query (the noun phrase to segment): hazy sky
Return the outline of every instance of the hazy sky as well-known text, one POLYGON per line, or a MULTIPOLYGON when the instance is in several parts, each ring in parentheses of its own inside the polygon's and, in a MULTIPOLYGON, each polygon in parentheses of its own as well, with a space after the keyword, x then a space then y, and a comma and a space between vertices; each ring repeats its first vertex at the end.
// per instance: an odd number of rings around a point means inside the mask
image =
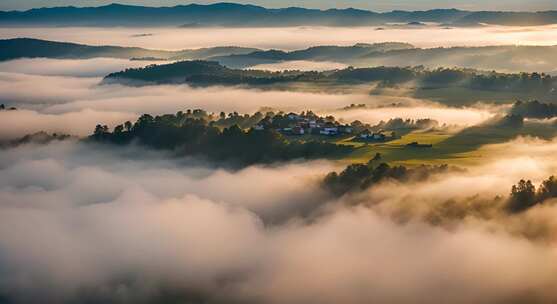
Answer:
POLYGON ((353 7, 380 11, 400 9, 409 10, 420 10, 434 8, 456 8, 474 10, 517 10, 521 11, 550 10, 557 10, 557 0, 455 0, 451 1, 443 0, 377 0, 373 1, 363 0, 275 0, 216 0, 198 0, 194 1, 182 0, 0 0, 0 10, 20 10, 38 7, 67 5, 84 6, 94 6, 103 5, 115 2, 126 4, 132 4, 156 6, 165 6, 181 4, 198 3, 230 2, 247 3, 271 7, 303 6, 316 8, 347 7, 353 7))

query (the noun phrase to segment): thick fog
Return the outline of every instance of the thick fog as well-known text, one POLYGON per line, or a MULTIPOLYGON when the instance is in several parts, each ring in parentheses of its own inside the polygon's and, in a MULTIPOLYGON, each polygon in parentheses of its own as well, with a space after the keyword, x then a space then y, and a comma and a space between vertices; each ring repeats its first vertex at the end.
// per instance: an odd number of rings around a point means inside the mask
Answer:
POLYGON ((144 67, 150 64, 161 62, 141 61, 133 61, 125 59, 102 58, 84 59, 52 59, 38 58, 36 59, 22 59, 0 62, 0 72, 7 73, 15 73, 50 76, 99 77, 103 77, 111 73, 129 68, 133 68, 144 67))
MULTIPOLYGON (((197 158, 177 157, 174 153, 150 150, 136 143, 121 147, 88 142, 75 138, 42 144, 3 145, 0 149, 0 303, 20 304, 59 303, 251 303, 258 304, 291 303, 355 304, 374 303, 410 304, 449 303, 557 303, 556 199, 550 200, 520 213, 511 213, 506 207, 512 186, 522 179, 530 179, 536 185, 557 172, 557 141, 520 136, 507 142, 483 146, 474 151, 480 157, 474 162, 425 178, 400 182, 385 180, 359 192, 336 196, 325 189, 323 179, 330 172, 343 170, 348 161, 302 160, 230 170, 197 158)), ((477 103, 467 107, 452 107, 414 97, 403 90, 386 90, 379 96, 374 86, 360 86, 349 93, 341 91, 262 90, 243 87, 194 88, 184 85, 129 87, 115 84, 101 85, 103 74, 149 63, 107 59, 74 60, 26 59, 0 63, 0 103, 17 110, 0 110, 0 143, 40 131, 88 136, 98 123, 112 127, 145 113, 156 115, 199 108, 212 112, 300 111, 313 110, 320 115, 333 115, 345 122, 359 120, 372 125, 393 118, 432 119, 457 129, 477 125, 507 111, 510 105, 496 106, 477 103)), ((110 29, 98 28, 0 29, 0 38, 21 36, 97 44, 133 45, 161 49, 177 49, 221 45, 234 45, 294 49, 315 45, 398 40, 422 46, 517 44, 557 44, 556 27, 505 28, 488 26, 480 28, 436 29, 314 28, 230 29, 110 29)), ((329 69, 335 64, 296 62, 298 69, 329 69)), ((265 66, 270 69, 291 67, 285 64, 265 66)), ((556 122, 542 121, 548 126, 556 122)))
POLYGON ((447 199, 461 200, 467 197, 490 198, 496 195, 506 196, 512 184, 519 178, 543 179, 554 170, 555 155, 549 152, 557 143, 522 138, 512 143, 485 148, 497 152, 497 161, 410 185, 391 183, 380 185, 354 198, 333 199, 320 190, 319 182, 325 173, 340 167, 326 162, 294 163, 271 167, 251 167, 235 172, 213 169, 195 160, 175 160, 166 155, 136 147, 119 150, 69 141, 40 146, 26 145, 3 151, 0 155, 0 267, 0 293, 7 299, 21 303, 67 302, 146 303, 174 301, 288 303, 370 303, 428 303, 440 301, 455 303, 513 303, 552 302, 556 300, 554 273, 557 268, 557 258, 552 243, 522 235, 523 229, 538 230, 554 238, 555 221, 547 215, 557 212, 552 203, 520 215, 529 227, 514 224, 515 217, 500 212, 488 219, 472 215, 449 225, 429 223, 426 216, 447 199), (364 197, 366 204, 352 206, 364 197), (532 152, 523 157, 521 148, 532 152), (524 164, 519 167, 508 165, 516 162, 524 164))
POLYGON ((346 65, 341 63, 321 61, 286 61, 284 62, 275 63, 267 64, 261 64, 249 67, 250 69, 261 70, 278 71, 291 70, 314 71, 325 71, 339 69, 343 69, 349 67, 346 65))
POLYGON ((462 125, 471 125, 480 123, 489 118, 496 112, 498 108, 488 107, 450 108, 431 101, 417 99, 407 96, 369 95, 371 88, 363 88, 353 93, 331 92, 278 91, 253 89, 238 87, 223 87, 193 88, 186 85, 161 85, 138 87, 130 87, 119 85, 101 85, 102 77, 83 77, 89 75, 97 75, 116 68, 114 64, 119 64, 120 60, 64 60, 34 59, 21 61, 22 65, 14 64, 10 61, 0 65, 0 102, 9 107, 15 107, 19 110, 0 112, 0 140, 12 139, 40 131, 54 132, 82 136, 89 135, 98 123, 107 125, 111 128, 128 120, 133 121, 142 114, 147 113, 155 115, 200 108, 213 113, 225 112, 252 113, 259 111, 300 111, 311 110, 324 114, 332 114, 349 122, 357 119, 363 122, 373 124, 392 118, 428 118, 438 120, 441 124, 462 125), (369 108, 349 111, 339 110, 351 104, 367 104, 369 108))
POLYGON ((273 28, 0 28, 0 38, 4 39, 9 38, 24 37, 98 45, 134 46, 155 49, 164 49, 173 50, 230 45, 268 49, 273 48, 287 50, 301 49, 318 45, 353 45, 357 43, 367 43, 391 41, 406 42, 419 47, 509 45, 557 45, 557 25, 521 27, 489 26, 452 28, 448 29, 440 26, 416 27, 382 27, 380 31, 375 27, 307 27, 273 28))

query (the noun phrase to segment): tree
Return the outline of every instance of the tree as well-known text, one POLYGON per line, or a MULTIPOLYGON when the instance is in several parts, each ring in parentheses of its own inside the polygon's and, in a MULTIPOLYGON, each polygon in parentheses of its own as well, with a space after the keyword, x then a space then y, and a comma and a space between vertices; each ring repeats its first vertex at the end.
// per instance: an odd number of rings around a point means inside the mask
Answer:
POLYGON ((133 124, 129 121, 126 121, 124 124, 124 126, 126 130, 126 131, 130 132, 132 128, 133 124))
POLYGON ((535 187, 530 180, 526 181, 521 179, 517 185, 513 185, 509 202, 508 207, 511 212, 521 212, 533 206, 537 203, 536 191, 535 187))
POLYGON ((115 134, 119 134, 123 132, 124 128, 124 126, 123 125, 119 125, 114 128, 114 132, 115 134))
POLYGON ((108 126, 104 125, 97 124, 94 131, 94 137, 98 137, 96 138, 102 137, 105 135, 109 132, 108 126))
POLYGON ((557 178, 556 180, 554 176, 550 176, 547 180, 543 181, 538 190, 537 195, 537 199, 541 202, 542 202, 548 199, 557 197, 557 178))

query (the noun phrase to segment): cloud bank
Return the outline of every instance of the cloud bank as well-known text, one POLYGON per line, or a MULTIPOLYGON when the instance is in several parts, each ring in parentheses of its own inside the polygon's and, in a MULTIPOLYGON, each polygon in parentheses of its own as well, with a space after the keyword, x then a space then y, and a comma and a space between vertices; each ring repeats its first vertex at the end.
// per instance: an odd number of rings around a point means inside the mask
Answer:
MULTIPOLYGON (((522 157, 503 145, 490 147, 505 151, 498 162, 411 185, 387 183, 362 194, 368 203, 351 207, 354 198, 333 199, 322 193, 318 186, 319 176, 337 167, 327 162, 295 163, 277 167, 252 167, 236 172, 216 170, 192 160, 173 160, 160 153, 133 147, 117 150, 69 141, 41 146, 27 145, 3 151, 0 155, 0 264, 0 295, 11 303, 78 302, 130 303, 204 302, 295 303, 319 302, 324 303, 429 303, 441 301, 455 303, 550 303, 556 300, 554 273, 557 265, 557 258, 552 242, 541 242, 515 234, 508 216, 501 215, 488 219, 472 216, 449 226, 432 224, 421 218, 415 208, 430 212, 446 198, 458 199, 476 194, 488 197, 505 188, 519 177, 541 177, 556 169, 545 160, 555 160, 546 147, 557 143, 522 139, 511 144, 520 150, 528 145, 532 152, 519 168, 508 166, 522 157), (403 210, 410 215, 402 224, 396 216, 403 210)), ((555 225, 555 221, 546 215, 557 211, 551 204, 523 215, 535 226, 555 225)))
POLYGON ((407 28, 389 28, 385 30, 378 30, 374 27, 321 27, 237 28, 113 28, 0 28, 0 39, 23 37, 97 45, 133 46, 156 49, 176 50, 231 45, 269 49, 296 50, 318 45, 352 45, 359 43, 387 42, 395 40, 410 43, 418 47, 482 46, 491 45, 557 45, 557 26, 517 27, 493 26, 445 29, 441 27, 407 28), (139 36, 145 33, 154 34, 151 36, 139 36))
MULTIPOLYGON (((448 108, 432 102, 404 96, 370 95, 368 89, 364 88, 354 93, 328 92, 276 91, 231 87, 194 88, 184 85, 165 85, 138 87, 129 87, 118 85, 100 85, 101 78, 93 77, 74 77, 78 74, 71 65, 60 69, 57 74, 74 76, 47 76, 43 75, 0 72, 0 103, 16 107, 19 111, 0 112, 0 139, 11 139, 41 131, 47 131, 82 136, 90 135, 96 124, 101 123, 113 127, 128 120, 133 121, 143 113, 158 115, 198 108, 217 113, 224 112, 253 113, 264 108, 277 110, 298 112, 310 109, 325 114, 332 114, 349 122, 358 119, 366 123, 375 124, 382 120, 398 117, 409 118, 431 118, 447 124, 472 125, 491 117, 494 113, 488 108, 448 108), (353 103, 369 105, 368 110, 340 111, 337 110, 353 103), (389 106, 393 104, 400 105, 395 107, 389 106)), ((91 66, 91 70, 83 73, 98 73, 111 66, 106 67, 96 61, 99 65, 91 66)), ((42 70, 29 67, 27 72, 34 73, 42 70)), ((46 60, 45 64, 49 65, 52 60, 46 60)))

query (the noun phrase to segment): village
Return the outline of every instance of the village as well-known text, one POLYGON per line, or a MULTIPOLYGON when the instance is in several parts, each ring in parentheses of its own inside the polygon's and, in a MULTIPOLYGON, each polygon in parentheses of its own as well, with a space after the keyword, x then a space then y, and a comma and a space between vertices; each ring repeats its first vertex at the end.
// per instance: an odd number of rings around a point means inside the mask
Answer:
POLYGON ((310 111, 297 114, 292 112, 284 115, 267 116, 252 128, 259 131, 269 129, 273 129, 287 136, 295 136, 310 135, 334 137, 352 136, 354 141, 384 142, 397 139, 395 132, 387 132, 384 130, 372 130, 373 128, 358 121, 355 121, 350 124, 345 124, 338 121, 332 116, 321 117, 310 111))

